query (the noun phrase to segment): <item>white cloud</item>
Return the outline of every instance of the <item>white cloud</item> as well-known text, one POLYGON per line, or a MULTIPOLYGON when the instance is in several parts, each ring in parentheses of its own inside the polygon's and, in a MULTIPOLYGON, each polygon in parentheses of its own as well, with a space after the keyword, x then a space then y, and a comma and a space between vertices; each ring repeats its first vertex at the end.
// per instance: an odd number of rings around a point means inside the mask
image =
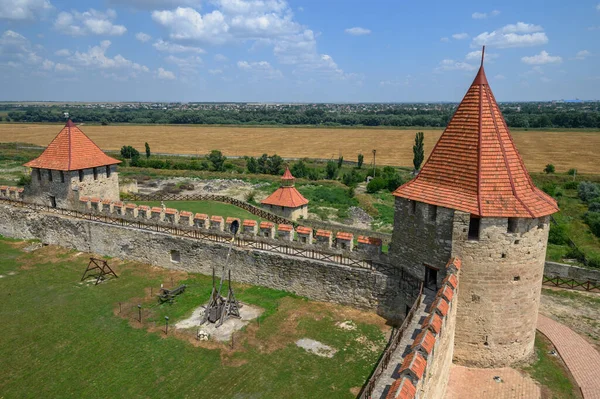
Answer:
POLYGON ((201 54, 206 52, 202 48, 191 46, 183 45, 166 41, 159 39, 152 46, 159 51, 170 53, 178 53, 189 52, 201 54))
POLYGON ((494 10, 489 13, 475 12, 472 15, 473 20, 474 19, 484 19, 488 18, 488 16, 492 17, 496 16, 500 14, 500 11, 498 10, 494 10))
POLYGON ((575 59, 580 60, 584 60, 592 54, 587 50, 582 50, 576 53, 578 54, 575 55, 575 59))
POLYGON ((159 11, 153 11, 152 16, 153 20, 170 31, 169 35, 171 39, 180 40, 195 40, 204 41, 213 44, 225 43, 228 39, 228 32, 230 28, 221 12, 216 10, 202 16, 199 12, 191 8, 179 7, 172 11, 167 10, 159 11))
POLYGON ((111 58, 106 55, 106 51, 110 48, 111 42, 107 40, 104 40, 97 46, 90 47, 87 52, 82 53, 77 51, 73 55, 70 60, 80 66, 88 68, 97 68, 103 70, 108 70, 112 69, 126 72, 131 76, 136 76, 136 72, 149 72, 149 68, 143 65, 139 64, 127 59, 119 54, 111 58))
POLYGON ((55 64, 53 61, 45 59, 42 63, 42 69, 47 70, 52 70, 55 64))
POLYGON ((197 73, 199 65, 202 65, 203 61, 199 56, 191 56, 183 58, 172 55, 170 55, 164 59, 169 63, 177 65, 180 70, 186 74, 190 74, 197 73))
POLYGON ((586 28, 590 31, 600 30, 600 26, 589 26, 591 27, 586 28))
POLYGON ((127 30, 123 25, 115 25, 112 21, 117 17, 115 10, 109 9, 105 12, 98 11, 94 9, 90 9, 82 13, 77 11, 67 12, 60 12, 57 17, 54 24, 55 29, 61 33, 73 36, 83 36, 92 34, 97 35, 102 35, 119 36, 124 34, 127 30))
POLYGON ((209 73, 213 75, 221 74, 224 72, 220 69, 211 69, 207 71, 209 72, 209 73))
POLYGON ((404 79, 400 79, 384 80, 379 82, 380 87, 393 87, 406 86, 410 86, 414 79, 412 75, 407 75, 404 79))
POLYGON ((507 78, 503 75, 499 74, 497 75, 496 76, 495 74, 494 79, 499 80, 503 80, 507 78))
POLYGON ((143 43, 147 42, 153 38, 151 36, 147 34, 142 32, 138 32, 135 36, 137 40, 143 43))
POLYGON ((599 2, 596 6, 596 10, 600 11, 600 4, 599 2))
POLYGON ((469 38, 469 35, 466 33, 456 33, 458 34, 453 34, 452 37, 453 38, 456 40, 461 40, 469 38))
POLYGON ((473 38, 471 47, 479 47, 483 45, 487 45, 499 48, 526 47, 541 45, 548 43, 548 39, 541 26, 519 22, 516 24, 510 24, 491 32, 484 32, 473 38))
POLYGON ((16 21, 29 20, 33 20, 53 9, 52 4, 47 0, 0 0, 0 21, 1 19, 16 21))
POLYGON ((71 66, 66 64, 58 63, 55 66, 55 70, 58 72, 72 72, 76 70, 71 66))
POLYGON ((55 52, 55 55, 61 57, 66 57, 70 56, 71 52, 67 49, 60 49, 55 52))
POLYGON ((445 59, 440 62, 440 65, 435 69, 438 71, 446 71, 455 70, 472 71, 478 68, 474 65, 467 63, 450 59, 445 59))
POLYGON ((345 29, 345 33, 355 36, 367 35, 371 33, 371 30, 365 28, 359 27, 353 27, 351 28, 345 29))
POLYGON ((533 65, 542 65, 547 64, 558 63, 562 62, 562 58, 559 56, 551 56, 547 51, 541 51, 539 54, 531 56, 526 56, 521 58, 521 61, 526 64, 533 65))
MULTIPOLYGON (((471 60, 469 61, 477 60, 477 61, 481 60, 482 52, 481 50, 476 50, 478 51, 473 51, 468 53, 465 57, 466 60, 471 60)), ((486 52, 485 56, 485 60, 491 60, 495 59, 499 57, 499 54, 494 53, 486 52)))
POLYGON ((166 70, 161 67, 159 67, 156 73, 157 73, 157 77, 160 79, 169 80, 174 80, 175 78, 175 76, 173 72, 166 70))
POLYGON ((281 72, 273 67, 269 62, 265 61, 252 62, 242 61, 237 61, 237 67, 241 70, 254 73, 256 77, 257 76, 265 77, 271 79, 280 78, 283 76, 281 72))
POLYGON ((447 37, 443 37, 439 40, 442 42, 446 43, 450 41, 451 40, 447 37))
POLYGON ((543 77, 540 77, 540 80, 545 83, 551 82, 551 79, 545 76, 541 76, 543 77))
POLYGON ((228 60, 228 59, 225 55, 221 54, 217 54, 213 57, 215 61, 220 62, 224 62, 228 60))
POLYGON ((0 61, 8 65, 16 67, 21 67, 25 65, 34 66, 40 65, 44 62, 43 58, 37 54, 29 40, 22 35, 12 30, 6 30, 0 37, 0 61))
POLYGON ((203 0, 109 0, 109 3, 117 5, 123 5, 138 9, 151 10, 159 8, 165 8, 181 6, 187 6, 196 8, 200 10, 203 0))

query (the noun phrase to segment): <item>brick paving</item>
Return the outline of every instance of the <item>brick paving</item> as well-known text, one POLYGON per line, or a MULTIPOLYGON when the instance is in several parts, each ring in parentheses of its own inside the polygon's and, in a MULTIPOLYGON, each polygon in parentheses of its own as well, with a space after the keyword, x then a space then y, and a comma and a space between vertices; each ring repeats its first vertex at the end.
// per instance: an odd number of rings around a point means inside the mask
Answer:
POLYGON ((585 399, 600 399, 600 379, 598 376, 598 370, 600 370, 600 353, 582 337, 566 326, 540 314, 538 316, 537 329, 551 341, 573 376, 580 388, 585 399))
POLYGON ((541 399, 541 393, 540 386, 532 379, 528 376, 510 368, 486 369, 463 367, 465 366, 451 365, 450 376, 444 399, 541 399), (502 380, 502 382, 496 382, 493 378, 498 375, 502 380))

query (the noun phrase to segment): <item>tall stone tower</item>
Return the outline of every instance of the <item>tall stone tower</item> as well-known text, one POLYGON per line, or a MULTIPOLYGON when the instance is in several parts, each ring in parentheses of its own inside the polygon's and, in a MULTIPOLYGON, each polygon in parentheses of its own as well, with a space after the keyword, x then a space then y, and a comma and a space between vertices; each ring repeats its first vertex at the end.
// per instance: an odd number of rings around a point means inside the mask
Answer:
POLYGON ((425 281, 425 285, 435 288, 443 277, 443 264, 452 255, 462 259, 455 339, 454 357, 457 362, 482 367, 496 367, 527 361, 532 356, 549 226, 549 216, 558 210, 556 201, 535 187, 518 152, 485 76, 482 56, 482 64, 472 84, 418 176, 395 191, 396 200, 395 223, 391 254, 396 263, 402 264, 425 281))
POLYGON ((100 197, 104 199, 119 200, 119 186, 116 165, 121 162, 107 155, 69 119, 65 126, 47 147, 39 157, 23 165, 31 169, 31 184, 26 188, 25 195, 27 200, 54 207, 69 208, 75 208, 80 196, 100 197))

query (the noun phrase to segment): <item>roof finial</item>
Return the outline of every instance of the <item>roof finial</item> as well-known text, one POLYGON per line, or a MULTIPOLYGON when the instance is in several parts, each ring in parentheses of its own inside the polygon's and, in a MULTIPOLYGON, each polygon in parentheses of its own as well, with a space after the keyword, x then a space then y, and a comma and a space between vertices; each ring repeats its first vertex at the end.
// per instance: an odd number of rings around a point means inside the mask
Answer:
POLYGON ((485 44, 482 48, 481 66, 482 68, 483 66, 484 61, 485 49, 485 44))

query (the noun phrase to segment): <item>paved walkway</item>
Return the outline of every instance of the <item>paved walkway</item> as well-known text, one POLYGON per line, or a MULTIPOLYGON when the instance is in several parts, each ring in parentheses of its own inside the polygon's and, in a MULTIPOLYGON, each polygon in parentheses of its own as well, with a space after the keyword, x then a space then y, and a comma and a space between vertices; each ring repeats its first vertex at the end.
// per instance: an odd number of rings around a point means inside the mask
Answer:
POLYGON ((598 372, 600 369, 600 353, 582 337, 569 328, 541 314, 538 315, 537 329, 549 339, 553 344, 573 376, 581 390, 585 399, 600 399, 600 379, 598 372))
POLYGON ((384 399, 388 392, 392 384, 399 376, 399 372, 400 366, 416 336, 420 331, 420 326, 425 317, 428 315, 427 310, 434 299, 434 295, 424 295, 422 301, 414 316, 399 343, 391 358, 387 368, 379 378, 372 395, 372 398, 377 398, 384 399))
POLYGON ((450 376, 444 399, 541 399, 541 393, 540 387, 532 378, 513 369, 509 368, 487 369, 471 368, 455 365, 451 365, 450 376), (494 379, 497 375, 502 381, 497 383, 494 379))

